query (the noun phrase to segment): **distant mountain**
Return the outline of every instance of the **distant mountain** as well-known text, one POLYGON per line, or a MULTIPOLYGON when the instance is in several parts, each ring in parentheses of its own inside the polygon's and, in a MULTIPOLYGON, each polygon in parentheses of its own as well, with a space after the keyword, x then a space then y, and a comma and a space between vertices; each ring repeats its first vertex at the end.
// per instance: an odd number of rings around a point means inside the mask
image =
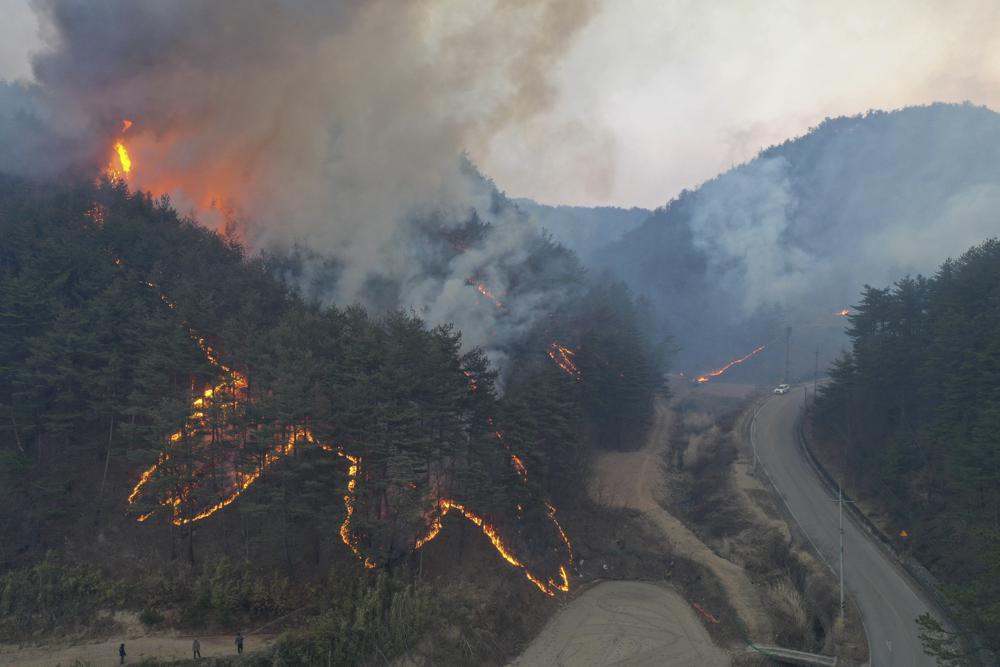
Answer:
MULTIPOLYGON (((783 337, 785 324, 793 327, 800 349, 800 366, 813 371, 813 340, 838 331, 843 321, 832 314, 850 304, 864 284, 886 285, 906 274, 933 272, 940 262, 1000 232, 1000 115, 981 106, 935 104, 826 120, 804 136, 767 149, 750 162, 734 168, 692 191, 685 191, 627 234, 590 255, 594 264, 613 270, 638 293, 648 295, 676 334, 682 361, 697 365, 723 361, 767 339, 783 337)), ((823 340, 827 348, 839 345, 830 334, 823 340)))
POLYGON ((585 261, 589 260, 593 252, 609 243, 619 240, 624 234, 636 228, 651 215, 652 211, 641 208, 554 206, 540 204, 529 199, 514 199, 513 201, 519 209, 531 217, 542 227, 550 232, 555 240, 573 251, 585 261))

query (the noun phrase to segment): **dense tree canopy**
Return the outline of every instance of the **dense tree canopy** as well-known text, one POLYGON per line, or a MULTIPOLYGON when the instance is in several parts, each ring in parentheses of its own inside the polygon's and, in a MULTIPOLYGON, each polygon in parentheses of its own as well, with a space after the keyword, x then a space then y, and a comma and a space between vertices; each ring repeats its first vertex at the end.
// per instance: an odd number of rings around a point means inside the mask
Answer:
POLYGON ((967 622, 1000 648, 1000 494, 1000 243, 995 238, 969 250, 959 259, 946 261, 933 278, 903 278, 891 288, 866 287, 847 328, 853 347, 831 368, 831 381, 822 392, 815 406, 815 429, 822 438, 841 444, 852 475, 888 505, 915 554, 948 582, 950 595, 964 606, 967 622))
MULTIPOLYGON (((490 524, 537 588, 556 589, 568 555, 555 507, 574 503, 586 487, 588 453, 593 446, 634 447, 646 425, 662 374, 662 359, 645 340, 639 310, 623 286, 589 285, 573 255, 539 234, 517 264, 504 265, 511 300, 538 281, 566 281, 566 296, 506 351, 502 378, 481 349, 464 347, 461 333, 448 324, 432 326, 410 310, 325 306, 297 288, 295 254, 249 256, 238 242, 177 216, 167 200, 131 192, 121 182, 64 186, 3 179, 0 188, 0 572, 27 568, 20 582, 30 581, 48 551, 107 552, 106 571, 115 568, 114 554, 143 553, 195 567, 224 558, 270 565, 292 580, 310 571, 323 578, 332 562, 348 561, 394 572, 423 567, 416 551, 443 528, 461 532, 457 557, 490 524), (557 340, 574 366, 561 367, 550 353, 557 340)), ((428 253, 428 270, 474 244, 492 229, 475 218, 446 232, 424 220, 413 224, 440 253, 428 253)), ((8 592, 33 589, 10 578, 8 592)), ((286 603, 264 604, 276 614, 286 603)), ((327 263, 335 280, 336 260, 327 263)))

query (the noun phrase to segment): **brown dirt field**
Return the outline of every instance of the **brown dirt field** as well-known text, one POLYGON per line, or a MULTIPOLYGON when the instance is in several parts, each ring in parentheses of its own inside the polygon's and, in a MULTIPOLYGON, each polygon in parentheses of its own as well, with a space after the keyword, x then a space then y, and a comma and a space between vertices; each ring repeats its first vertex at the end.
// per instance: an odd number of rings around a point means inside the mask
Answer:
MULTIPOLYGON (((121 643, 125 642, 127 655, 125 664, 136 664, 146 658, 169 659, 190 659, 192 655, 192 642, 195 637, 166 634, 143 634, 143 627, 137 623, 131 623, 123 636, 85 644, 67 645, 24 646, 0 645, 0 665, 32 667, 70 667, 77 661, 96 667, 119 665, 118 648, 121 643)), ((202 658, 209 658, 235 655, 234 635, 214 636, 199 636, 202 658)), ((244 649, 245 653, 263 648, 273 640, 273 636, 257 635, 245 635, 244 649)))
POLYGON ((667 587, 649 583, 629 581, 606 581, 595 586, 573 601, 548 623, 540 635, 512 665, 516 667, 547 667, 554 665, 569 667, 595 667, 613 665, 628 665, 637 667, 672 666, 710 667, 730 665, 730 659, 727 653, 713 644, 707 632, 685 600, 667 587))

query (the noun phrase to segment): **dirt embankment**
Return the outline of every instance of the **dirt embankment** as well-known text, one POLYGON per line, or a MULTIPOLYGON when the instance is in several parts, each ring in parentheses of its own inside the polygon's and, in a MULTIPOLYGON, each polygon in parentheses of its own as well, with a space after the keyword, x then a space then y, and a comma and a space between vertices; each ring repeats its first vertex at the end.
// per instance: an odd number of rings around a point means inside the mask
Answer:
POLYGON ((635 667, 657 667, 664 665, 683 667, 710 667, 730 665, 728 654, 713 644, 708 633, 685 600, 672 590, 661 585, 631 581, 607 581, 589 589, 560 612, 513 665, 517 667, 548 667, 552 665, 583 667, 614 665, 629 665, 635 667))
MULTIPOLYGON (((664 549, 671 553, 704 566, 716 577, 724 589, 729 602, 736 611, 743 626, 753 638, 770 637, 770 625, 766 611, 745 572, 738 566, 717 554, 675 516, 664 509, 661 503, 664 493, 661 462, 669 445, 676 418, 666 400, 659 400, 656 405, 655 421, 645 446, 640 451, 607 453, 596 462, 592 495, 601 502, 612 506, 629 507, 641 511, 649 521, 657 527, 663 541, 664 549)), ((715 618, 720 614, 717 610, 705 610, 715 618)))
POLYGON ((849 607, 845 619, 840 616, 836 578, 816 557, 760 466, 756 468, 747 437, 753 391, 737 397, 729 388, 718 394, 710 385, 678 397, 674 403, 679 418, 668 445, 664 473, 666 483, 661 502, 719 556, 739 567, 750 581, 771 624, 770 636, 758 636, 755 640, 794 649, 839 656, 847 664, 867 660, 867 641, 857 609, 849 607))

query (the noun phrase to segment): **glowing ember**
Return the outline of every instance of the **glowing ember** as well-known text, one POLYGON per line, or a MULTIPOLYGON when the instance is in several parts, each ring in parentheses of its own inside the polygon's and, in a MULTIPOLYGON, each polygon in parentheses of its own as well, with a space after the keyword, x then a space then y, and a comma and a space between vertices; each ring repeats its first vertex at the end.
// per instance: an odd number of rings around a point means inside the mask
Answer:
POLYGON ((849 316, 850 314, 850 310, 846 308, 845 308, 833 314, 835 315, 840 316, 849 316))
POLYGON ((731 361, 722 367, 718 368, 696 378, 696 382, 700 384, 708 382, 711 379, 722 375, 733 367, 741 364, 753 357, 765 349, 766 344, 758 347, 746 355, 735 360, 731 361))
POLYGON ((105 222, 105 213, 104 209, 101 205, 94 203, 85 211, 84 215, 90 219, 94 223, 99 226, 103 226, 105 222))
POLYGON ((582 380, 581 374, 575 363, 575 352, 569 348, 561 345, 556 342, 552 342, 549 347, 548 356, 564 371, 578 382, 582 380))
POLYGON ((129 128, 133 125, 132 121, 128 119, 123 119, 122 124, 122 133, 123 133, 127 132, 129 128))
POLYGON ((521 459, 517 455, 511 454, 511 460, 515 468, 524 480, 527 478, 527 471, 521 459))
POLYGON ((468 381, 470 391, 477 391, 478 387, 477 383, 473 374, 471 371, 463 369, 463 373, 466 377, 468 381))
POLYGON ((474 286, 478 292, 492 302, 497 309, 502 310, 507 309, 502 301, 482 283, 479 283, 474 286))

